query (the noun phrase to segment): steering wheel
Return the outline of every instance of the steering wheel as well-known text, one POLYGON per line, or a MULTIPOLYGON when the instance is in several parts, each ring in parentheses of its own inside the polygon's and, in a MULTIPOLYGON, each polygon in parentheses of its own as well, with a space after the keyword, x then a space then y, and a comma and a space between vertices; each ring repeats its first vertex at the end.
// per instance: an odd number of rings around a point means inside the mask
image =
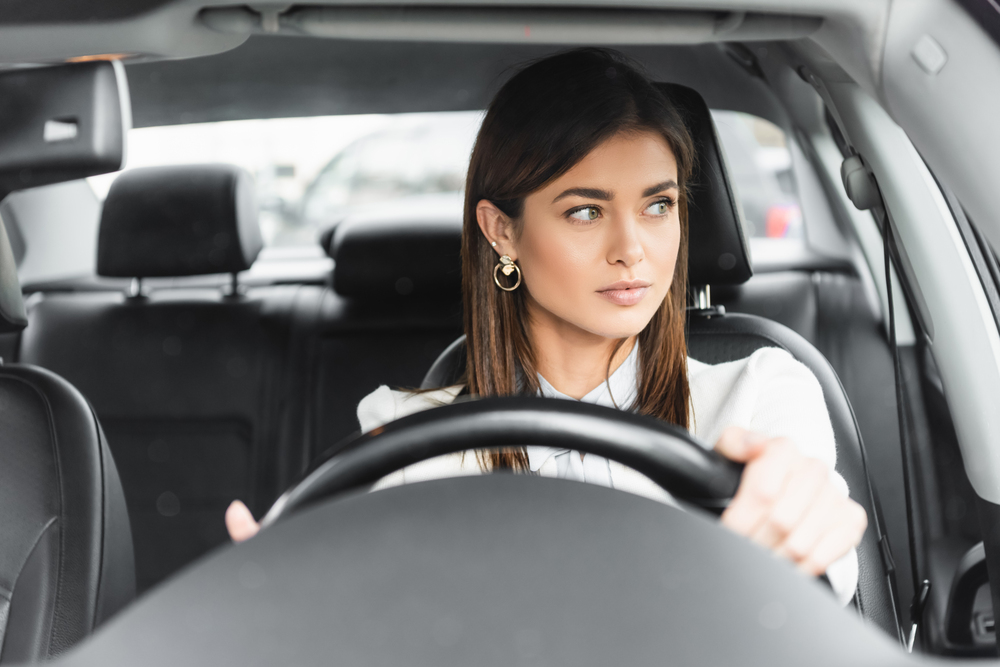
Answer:
POLYGON ((74 664, 131 664, 155 656, 157 664, 245 665, 257 663, 459 665, 565 664, 694 665, 902 664, 906 656, 883 635, 840 607, 832 597, 781 559, 698 513, 682 511, 627 493, 556 479, 506 474, 449 478, 323 500, 364 486, 399 468, 433 456, 475 448, 534 444, 562 446, 614 459, 650 477, 680 499, 716 510, 736 489, 739 468, 698 444, 684 431, 650 418, 564 400, 509 398, 455 404, 413 415, 355 440, 352 447, 321 462, 277 504, 268 517, 271 528, 242 543, 219 549, 144 597, 70 657, 74 664))
POLYGON ((333 456, 314 465, 310 472, 276 501, 261 523, 265 527, 296 511, 321 500, 370 485, 386 475, 429 458, 472 449, 508 447, 527 444, 566 448, 615 460, 642 473, 679 500, 715 512, 721 512, 735 493, 742 468, 700 443, 685 430, 652 417, 576 401, 527 397, 507 397, 462 401, 413 414, 361 435, 333 456))

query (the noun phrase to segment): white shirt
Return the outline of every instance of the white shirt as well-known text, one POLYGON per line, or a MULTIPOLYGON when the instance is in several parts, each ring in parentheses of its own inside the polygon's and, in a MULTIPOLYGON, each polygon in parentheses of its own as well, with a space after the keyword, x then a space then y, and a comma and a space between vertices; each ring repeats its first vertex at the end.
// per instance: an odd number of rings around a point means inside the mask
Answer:
MULTIPOLYGON (((609 459, 588 453, 582 457, 577 451, 539 446, 526 446, 531 472, 538 472, 550 459, 554 457, 558 477, 614 488, 609 459)), ((638 345, 634 345, 628 356, 608 379, 579 400, 582 402, 622 409, 630 409, 635 402, 638 384, 638 345)), ((543 397, 576 400, 556 390, 542 375, 538 373, 539 395, 543 397)))
MULTIPOLYGON (((833 470, 837 458, 833 429, 820 384, 811 371, 785 351, 775 348, 763 348, 740 360, 710 366, 688 357, 688 378, 691 397, 691 433, 707 447, 712 446, 727 426, 739 426, 767 437, 784 437, 793 441, 805 456, 819 458, 833 470)), ((542 476, 565 478, 611 487, 674 505, 671 495, 642 474, 615 461, 589 454, 581 458, 578 452, 550 447, 527 446, 530 469, 542 476)), ((460 386, 417 394, 380 387, 363 399, 357 409, 363 432, 412 413, 452 402, 461 390, 460 386)), ((445 455, 424 461, 386 476, 375 485, 375 489, 444 477, 483 474, 472 452, 445 455)), ((607 381, 587 394, 581 401, 625 409, 631 408, 638 386, 638 345, 607 381)), ((852 598, 858 582, 857 552, 853 550, 828 568, 827 575, 838 598, 844 605, 852 598)), ((540 395, 573 400, 555 389, 539 375, 540 395)), ((834 478, 847 494, 847 484, 833 471, 834 478)))

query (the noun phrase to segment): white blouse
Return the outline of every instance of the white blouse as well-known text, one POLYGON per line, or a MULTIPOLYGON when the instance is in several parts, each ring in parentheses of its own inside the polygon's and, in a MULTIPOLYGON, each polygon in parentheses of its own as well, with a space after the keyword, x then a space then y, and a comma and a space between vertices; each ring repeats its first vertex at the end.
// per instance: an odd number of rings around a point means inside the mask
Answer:
MULTIPOLYGON (((691 396, 691 433, 708 447, 715 442, 727 426, 739 426, 767 437, 786 437, 796 444, 805 456, 821 459, 832 471, 837 458, 834 433, 820 384, 811 371, 785 351, 775 348, 764 348, 741 360, 712 365, 688 358, 688 377, 691 396)), ((538 475, 570 479, 614 488, 674 505, 671 495, 642 474, 619 463, 594 455, 550 447, 528 446, 529 468, 538 475)), ((458 386, 417 394, 380 387, 360 401, 357 412, 362 431, 367 431, 404 416, 452 402, 463 387, 458 386)), ((386 476, 375 485, 375 490, 402 484, 454 476, 483 474, 473 452, 446 455, 423 461, 386 476)), ((638 356, 637 345, 606 382, 579 400, 590 403, 625 409, 632 405, 637 390, 638 356)), ((858 563, 855 549, 828 567, 827 575, 839 600, 845 605, 854 595, 858 578, 858 563)), ((541 396, 575 400, 559 392, 539 374, 541 396)), ((848 486, 836 472, 832 473, 846 495, 848 486)))

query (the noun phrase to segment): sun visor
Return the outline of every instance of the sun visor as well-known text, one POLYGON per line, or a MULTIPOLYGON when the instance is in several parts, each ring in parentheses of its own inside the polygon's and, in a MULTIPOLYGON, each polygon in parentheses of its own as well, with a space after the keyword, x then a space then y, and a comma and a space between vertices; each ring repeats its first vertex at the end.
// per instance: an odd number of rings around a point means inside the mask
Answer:
POLYGON ((115 171, 122 167, 125 155, 126 134, 131 125, 131 110, 124 68, 119 62, 89 62, 74 64, 13 70, 0 73, 0 199, 13 191, 115 171))
MULTIPOLYGON (((131 125, 131 110, 124 69, 119 62, 91 62, 67 65, 19 69, 0 72, 0 200, 17 190, 72 180, 120 169, 124 163, 126 134, 131 125)), ((0 223, 0 333, 18 331, 26 326, 27 320, 14 257, 6 231, 0 223)))

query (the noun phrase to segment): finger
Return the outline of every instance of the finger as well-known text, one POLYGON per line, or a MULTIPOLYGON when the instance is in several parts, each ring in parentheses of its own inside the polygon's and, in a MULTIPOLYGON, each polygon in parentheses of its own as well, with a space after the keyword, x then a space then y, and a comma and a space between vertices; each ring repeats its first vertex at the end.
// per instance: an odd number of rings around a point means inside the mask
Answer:
POLYGON ((768 442, 761 452, 760 456, 749 463, 744 470, 739 487, 731 503, 722 516, 722 523, 739 534, 751 535, 764 520, 775 502, 781 495, 793 466, 800 454, 788 440, 778 439, 768 442))
POLYGON ((715 445, 714 449, 731 460, 739 462, 744 462, 756 456, 769 439, 761 435, 736 426, 731 426, 724 430, 715 445))
POLYGON ((809 508, 798 524, 787 537, 775 550, 778 554, 786 557, 796 563, 800 563, 812 553, 820 541, 831 528, 838 523, 838 512, 842 507, 846 499, 832 483, 828 482, 823 487, 818 497, 809 508))
POLYGON ((742 460, 743 454, 746 447, 745 442, 746 430, 732 425, 724 430, 715 444, 714 449, 728 458, 735 460, 742 460))
POLYGON ((234 500, 227 509, 225 516, 226 527, 231 539, 235 542, 242 542, 254 536, 259 530, 259 525, 254 519, 251 513, 244 503, 238 500, 234 500))
POLYGON ((750 536, 753 541, 768 548, 773 548, 780 544, 798 526, 820 494, 829 477, 829 469, 823 462, 813 458, 803 459, 792 471, 783 491, 759 526, 750 536))
POLYGON ((815 576, 825 573, 829 566, 859 544, 867 527, 867 516, 863 508, 853 501, 848 501, 840 512, 841 520, 835 527, 823 536, 809 555, 798 564, 801 569, 815 576))
POLYGON ((722 517, 722 523, 739 534, 751 535, 765 518, 771 507, 780 495, 783 489, 798 453, 789 441, 780 439, 768 442, 761 450, 759 457, 752 461, 745 467, 737 493, 722 517))

